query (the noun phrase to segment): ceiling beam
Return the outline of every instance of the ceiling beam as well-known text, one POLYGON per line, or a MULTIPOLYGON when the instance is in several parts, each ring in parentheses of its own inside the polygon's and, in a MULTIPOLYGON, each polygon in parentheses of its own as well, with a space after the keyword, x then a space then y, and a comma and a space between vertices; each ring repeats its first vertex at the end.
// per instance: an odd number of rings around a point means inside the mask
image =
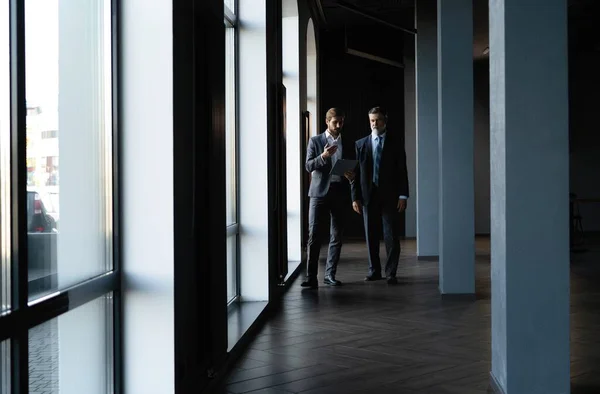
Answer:
MULTIPOLYGON (((406 28, 384 20, 366 11, 362 10, 355 6, 343 0, 339 0, 334 2, 340 7, 346 10, 369 19, 387 26, 394 29, 400 30, 413 35, 417 34, 417 30, 413 28, 406 28)), ((319 2, 320 4, 320 0, 316 0, 319 2)))
POLYGON ((404 68, 404 64, 393 60, 388 59, 383 57, 370 54, 363 51, 357 50, 350 48, 346 48, 346 54, 352 55, 373 61, 380 63, 386 64, 395 67, 400 68, 404 68))

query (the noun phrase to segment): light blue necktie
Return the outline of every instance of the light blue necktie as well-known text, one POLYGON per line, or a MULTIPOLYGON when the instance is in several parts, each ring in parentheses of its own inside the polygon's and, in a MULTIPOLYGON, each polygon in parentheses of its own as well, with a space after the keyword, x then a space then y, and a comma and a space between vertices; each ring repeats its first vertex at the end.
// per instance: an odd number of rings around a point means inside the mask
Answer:
POLYGON ((379 172, 380 162, 382 151, 382 137, 377 135, 376 139, 377 143, 374 156, 373 180, 373 183, 377 186, 379 186, 379 172))

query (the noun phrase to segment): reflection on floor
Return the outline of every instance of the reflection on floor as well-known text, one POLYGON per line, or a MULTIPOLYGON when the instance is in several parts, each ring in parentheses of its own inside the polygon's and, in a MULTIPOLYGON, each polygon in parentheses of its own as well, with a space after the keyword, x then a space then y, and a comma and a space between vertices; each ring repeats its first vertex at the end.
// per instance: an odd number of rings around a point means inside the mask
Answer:
MULTIPOLYGON (((489 239, 483 238, 477 240, 477 301, 442 301, 438 294, 437 262, 417 262, 415 241, 404 241, 398 286, 389 286, 383 281, 372 283, 362 282, 367 269, 364 243, 345 244, 337 276, 345 284, 339 288, 321 286, 318 290, 300 289, 300 278, 287 293, 281 310, 267 324, 226 378, 225 393, 243 393, 248 392, 270 394, 304 393, 309 394, 358 393, 379 394, 394 393, 463 394, 486 393, 488 389, 490 365, 490 266, 489 239)), ((572 394, 600 393, 600 294, 597 283, 600 278, 600 247, 588 245, 588 252, 574 255, 572 263, 572 394)))

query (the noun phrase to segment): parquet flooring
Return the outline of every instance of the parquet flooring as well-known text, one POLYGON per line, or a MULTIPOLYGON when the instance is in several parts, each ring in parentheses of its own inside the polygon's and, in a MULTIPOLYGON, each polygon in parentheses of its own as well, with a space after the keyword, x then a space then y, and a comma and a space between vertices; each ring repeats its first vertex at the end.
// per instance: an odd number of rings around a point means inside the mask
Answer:
MULTIPOLYGON (((469 301, 441 300, 438 290, 438 262, 416 261, 416 241, 403 241, 402 257, 398 274, 399 284, 391 287, 384 281, 368 283, 362 282, 367 269, 364 243, 344 244, 337 278, 345 283, 343 287, 327 287, 321 284, 318 290, 301 289, 302 274, 286 294, 280 311, 268 322, 228 375, 222 393, 239 393, 286 394, 294 393, 313 394, 351 393, 356 394, 418 393, 437 394, 482 394, 488 392, 490 364, 490 268, 489 239, 477 239, 477 299, 469 301)), ((600 247, 594 246, 586 253, 574 255, 571 265, 572 302, 572 394, 600 393, 600 294, 597 283, 600 278, 600 247)))

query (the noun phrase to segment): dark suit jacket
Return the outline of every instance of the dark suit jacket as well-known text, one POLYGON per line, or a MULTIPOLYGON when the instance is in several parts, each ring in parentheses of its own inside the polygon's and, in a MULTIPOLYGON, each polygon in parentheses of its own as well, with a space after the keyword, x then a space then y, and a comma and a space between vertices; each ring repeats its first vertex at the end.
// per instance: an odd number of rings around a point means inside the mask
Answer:
MULTIPOLYGON (((397 204, 397 201, 401 195, 409 197, 409 187, 406 162, 406 156, 403 137, 387 132, 381 158, 379 170, 379 195, 387 202, 389 198, 389 204, 397 204)), ((355 145, 356 152, 356 156, 359 162, 356 177, 351 187, 353 201, 360 201, 365 205, 369 205, 373 183, 373 152, 372 137, 370 133, 369 135, 357 141, 355 145)))
MULTIPOLYGON (((327 137, 325 131, 321 134, 311 138, 308 145, 305 166, 306 170, 311 174, 311 179, 308 196, 311 197, 325 197, 329 189, 330 180, 330 172, 332 168, 332 159, 324 159, 320 156, 324 151, 325 146, 327 143, 327 137)), ((354 148, 352 142, 349 138, 345 138, 342 132, 342 159, 354 159, 354 148)), ((345 177, 342 177, 342 184, 348 187, 349 183, 345 177)))

